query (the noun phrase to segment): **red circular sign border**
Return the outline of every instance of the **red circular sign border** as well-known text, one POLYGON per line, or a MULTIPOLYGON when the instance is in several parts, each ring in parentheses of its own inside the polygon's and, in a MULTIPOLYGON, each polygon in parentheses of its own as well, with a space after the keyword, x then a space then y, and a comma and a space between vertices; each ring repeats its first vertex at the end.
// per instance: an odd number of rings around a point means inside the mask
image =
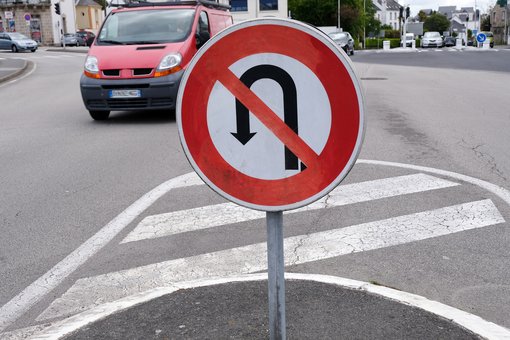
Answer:
POLYGON ((250 208, 267 211, 289 210, 303 206, 317 200, 338 185, 352 167, 359 153, 363 137, 364 126, 362 92, 349 60, 330 40, 317 30, 296 21, 276 19, 257 19, 232 26, 221 32, 207 43, 192 60, 183 77, 179 90, 176 116, 182 145, 190 162, 201 178, 216 191, 231 201, 250 208), (332 117, 330 133, 327 143, 317 158, 320 164, 307 164, 307 169, 293 176, 275 180, 258 179, 244 174, 234 168, 223 159, 212 142, 207 125, 207 100, 197 100, 197 92, 208 98, 220 72, 242 58, 259 53, 274 53, 286 55, 299 61, 314 72, 321 81, 330 99, 332 117))

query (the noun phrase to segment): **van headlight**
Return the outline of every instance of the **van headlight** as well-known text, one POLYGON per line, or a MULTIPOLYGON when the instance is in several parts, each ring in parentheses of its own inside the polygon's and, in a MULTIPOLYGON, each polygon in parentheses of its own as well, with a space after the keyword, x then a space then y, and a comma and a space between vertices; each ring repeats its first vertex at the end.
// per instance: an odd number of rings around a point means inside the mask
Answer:
POLYGON ((98 63, 98 61, 96 57, 92 56, 87 56, 84 66, 84 73, 87 77, 94 78, 100 78, 98 63))
POLYGON ((171 53, 163 57, 156 70, 154 77, 159 77, 168 75, 179 71, 183 68, 181 66, 182 58, 181 53, 171 53))

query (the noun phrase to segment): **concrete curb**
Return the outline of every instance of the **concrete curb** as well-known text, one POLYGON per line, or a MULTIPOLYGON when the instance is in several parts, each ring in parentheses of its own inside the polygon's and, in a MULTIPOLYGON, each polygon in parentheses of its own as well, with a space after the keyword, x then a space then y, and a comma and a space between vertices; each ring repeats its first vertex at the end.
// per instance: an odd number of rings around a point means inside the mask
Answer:
POLYGON ((17 70, 5 76, 0 76, 0 84, 1 84, 10 80, 17 77, 25 72, 30 65, 32 65, 32 62, 25 60, 23 60, 23 66, 17 70))
POLYGON ((77 53, 81 53, 85 54, 88 53, 89 49, 88 47, 85 49, 84 49, 77 47, 69 47, 65 49, 63 48, 49 48, 45 49, 45 51, 50 52, 64 52, 77 53))
MULTIPOLYGON (((395 302, 419 308, 444 318, 486 339, 510 339, 510 330, 469 313, 417 295, 365 282, 325 275, 285 273, 286 280, 301 280, 319 282, 338 286, 347 289, 362 291, 370 294, 377 295, 395 302)), ((51 339, 60 339, 88 325, 129 308, 173 293, 181 289, 186 289, 218 285, 233 282, 242 282, 267 280, 267 273, 261 274, 251 274, 228 278, 200 280, 175 284, 169 287, 162 287, 153 289, 112 302, 101 305, 56 323, 30 338, 34 340, 51 339)))

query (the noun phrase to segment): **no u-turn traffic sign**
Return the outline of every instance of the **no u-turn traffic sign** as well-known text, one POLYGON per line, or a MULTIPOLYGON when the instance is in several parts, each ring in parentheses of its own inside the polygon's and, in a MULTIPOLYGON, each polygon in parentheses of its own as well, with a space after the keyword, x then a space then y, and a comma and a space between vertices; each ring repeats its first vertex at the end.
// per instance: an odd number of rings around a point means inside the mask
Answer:
POLYGON ((231 201, 250 208, 267 211, 289 210, 306 205, 322 197, 339 184, 354 164, 362 144, 364 123, 361 87, 348 57, 328 37, 318 30, 296 21, 276 19, 257 19, 232 26, 221 32, 200 49, 187 68, 180 85, 176 113, 181 142, 191 165, 203 180, 216 191, 231 201))

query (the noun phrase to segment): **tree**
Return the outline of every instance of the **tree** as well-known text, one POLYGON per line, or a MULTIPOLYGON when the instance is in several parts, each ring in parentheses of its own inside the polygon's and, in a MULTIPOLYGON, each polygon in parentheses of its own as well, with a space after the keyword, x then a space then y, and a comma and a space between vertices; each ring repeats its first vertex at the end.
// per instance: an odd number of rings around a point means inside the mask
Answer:
POLYGON ((288 7, 291 12, 293 18, 317 26, 337 26, 337 4, 336 0, 289 0, 288 7))
MULTIPOLYGON (((481 18, 480 29, 483 31, 491 31, 490 16, 491 15, 482 15, 481 18)), ((490 8, 488 12, 489 13, 491 13, 492 12, 492 8, 490 8)))
POLYGON ((444 32, 449 30, 450 24, 450 23, 446 16, 443 15, 439 13, 433 13, 429 17, 428 16, 424 22, 424 30, 427 31, 431 31, 444 32))
POLYGON ((426 13, 422 10, 421 9, 418 13, 419 22, 425 22, 425 21, 427 17, 426 13))
POLYGON ((106 7, 108 7, 108 2, 105 0, 93 0, 100 5, 101 5, 103 11, 104 9, 105 11, 106 7))
MULTIPOLYGON (((379 34, 381 23, 375 17, 375 8, 372 3, 372 0, 341 0, 340 15, 341 26, 344 31, 350 32, 353 37, 358 41, 362 40, 363 34, 369 35, 369 33, 379 34)), ((291 12, 293 18, 317 26, 337 26, 338 22, 338 0, 289 0, 288 7, 291 12)))
POLYGON ((498 5, 501 7, 506 7, 507 5, 507 0, 497 0, 496 3, 498 5))

